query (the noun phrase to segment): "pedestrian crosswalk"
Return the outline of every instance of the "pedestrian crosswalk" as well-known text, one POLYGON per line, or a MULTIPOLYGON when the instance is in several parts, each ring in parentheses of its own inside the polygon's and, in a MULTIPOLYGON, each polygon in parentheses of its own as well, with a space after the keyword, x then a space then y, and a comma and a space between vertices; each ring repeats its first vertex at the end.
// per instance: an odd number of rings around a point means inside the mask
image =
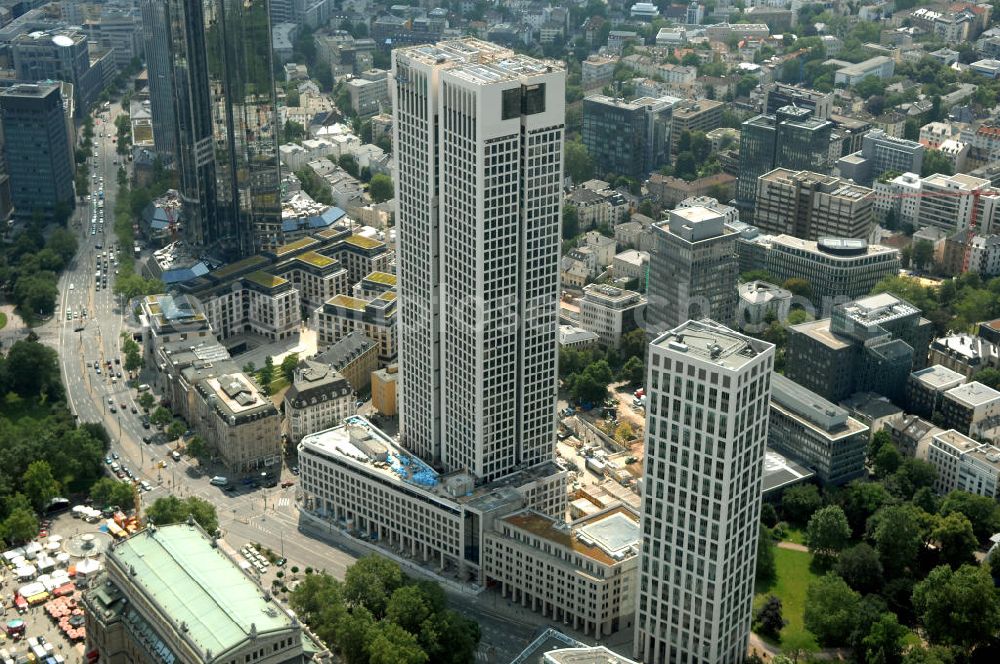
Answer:
POLYGON ((282 497, 277 500, 277 507, 285 507, 291 505, 291 499, 286 497, 282 497))

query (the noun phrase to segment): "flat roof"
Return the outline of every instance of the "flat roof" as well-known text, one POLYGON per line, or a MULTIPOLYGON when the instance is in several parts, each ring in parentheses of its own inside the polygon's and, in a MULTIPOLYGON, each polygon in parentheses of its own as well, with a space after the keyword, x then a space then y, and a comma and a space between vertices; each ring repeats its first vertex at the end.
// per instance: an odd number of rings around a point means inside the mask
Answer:
POLYGON ((245 575, 212 541, 198 526, 185 524, 177 524, 160 527, 149 527, 110 549, 108 555, 128 571, 130 582, 138 586, 146 597, 150 598, 168 620, 187 626, 186 637, 191 638, 202 652, 211 651, 216 657, 249 640, 254 630, 258 634, 297 629, 294 622, 275 601, 265 598, 262 588, 245 575))
POLYGON ((372 249, 380 246, 384 246, 385 243, 378 240, 375 240, 362 235, 354 234, 345 239, 345 243, 365 249, 372 249))
POLYGON ((831 349, 836 350, 848 348, 852 345, 831 332, 830 327, 831 319, 827 318, 795 325, 790 328, 795 331, 804 334, 821 343, 831 349))
POLYGON ((914 379, 932 389, 940 390, 945 387, 954 387, 956 382, 961 383, 965 381, 966 377, 962 374, 941 365, 937 364, 915 372, 911 374, 914 379))
POLYGON ((389 273, 376 271, 367 275, 364 279, 370 281, 388 286, 397 286, 397 279, 396 275, 389 273))
POLYGON ((690 320, 655 339, 651 344, 664 349, 698 358, 702 361, 712 363, 731 371, 739 370, 763 352, 773 349, 773 345, 735 332, 716 322, 708 320, 698 321, 690 320))
POLYGON ((318 244, 318 240, 310 237, 305 237, 291 243, 286 244, 279 247, 274 250, 275 255, 280 258, 290 253, 318 244))
POLYGON ((762 478, 762 493, 765 494, 805 481, 813 476, 814 472, 795 462, 770 448, 766 446, 765 453, 764 468, 762 478))
POLYGON ((958 386, 947 391, 946 394, 951 398, 964 404, 974 407, 990 403, 996 400, 1000 399, 1000 392, 992 388, 977 381, 973 381, 962 385, 958 386))
POLYGON ((630 510, 622 506, 586 519, 586 524, 572 528, 550 517, 531 510, 525 510, 507 516, 503 519, 512 525, 605 565, 612 565, 636 554, 640 536, 638 519, 630 510))
POLYGON ((358 311, 365 311, 367 303, 365 300, 342 294, 338 294, 327 301, 327 304, 343 307, 358 311))
POLYGON ((296 260, 300 260, 319 268, 326 267, 336 262, 335 259, 322 255, 315 251, 308 251, 296 257, 296 260))
POLYGON ((266 288, 273 288, 288 283, 288 281, 282 277, 270 274, 263 271, 256 271, 244 277, 244 278, 250 281, 266 288))

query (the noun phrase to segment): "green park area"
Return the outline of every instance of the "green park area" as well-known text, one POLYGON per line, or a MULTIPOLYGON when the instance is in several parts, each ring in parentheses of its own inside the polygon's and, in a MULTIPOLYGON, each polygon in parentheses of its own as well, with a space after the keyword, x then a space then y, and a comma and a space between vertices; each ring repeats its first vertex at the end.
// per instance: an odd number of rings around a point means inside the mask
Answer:
POLYGON ((787 623, 780 633, 780 642, 764 637, 768 642, 778 646, 785 651, 799 650, 814 651, 820 649, 814 635, 805 628, 804 619, 806 596, 809 585, 819 577, 811 570, 813 557, 811 553, 775 547, 774 552, 776 574, 774 580, 757 584, 754 606, 756 611, 769 595, 774 595, 781 600, 783 610, 782 614, 787 623))

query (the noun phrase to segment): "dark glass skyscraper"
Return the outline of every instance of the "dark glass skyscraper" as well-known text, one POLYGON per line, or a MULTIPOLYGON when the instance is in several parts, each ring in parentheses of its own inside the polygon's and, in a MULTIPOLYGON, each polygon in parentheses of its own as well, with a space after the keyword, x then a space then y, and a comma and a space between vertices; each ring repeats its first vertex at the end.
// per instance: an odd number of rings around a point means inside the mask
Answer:
POLYGON ((167 0, 171 44, 171 72, 175 97, 178 161, 188 241, 233 259, 282 244, 277 137, 277 114, 267 0, 167 0))

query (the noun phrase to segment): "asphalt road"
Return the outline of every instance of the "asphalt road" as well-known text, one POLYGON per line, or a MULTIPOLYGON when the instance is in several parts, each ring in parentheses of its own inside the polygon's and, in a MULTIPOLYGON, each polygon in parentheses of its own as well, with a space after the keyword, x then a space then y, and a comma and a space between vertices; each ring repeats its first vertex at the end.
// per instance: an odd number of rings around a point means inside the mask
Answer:
MULTIPOLYGON (((120 332, 135 327, 114 291, 114 264, 109 261, 110 273, 107 288, 96 289, 95 276, 99 255, 115 244, 113 213, 117 190, 114 118, 122 111, 116 104, 95 122, 95 143, 99 154, 92 170, 104 179, 106 220, 103 233, 90 235, 92 202, 80 203, 70 225, 80 233, 80 250, 59 281, 59 308, 51 321, 36 330, 42 341, 58 349, 70 407, 81 422, 102 422, 112 438, 112 450, 138 478, 147 480, 155 488, 142 496, 147 503, 169 493, 184 497, 194 494, 215 504, 226 541, 236 549, 247 543, 257 543, 287 557, 289 565, 310 566, 342 578, 346 568, 367 551, 358 543, 336 532, 318 530, 300 518, 295 502, 295 488, 251 489, 241 486, 232 496, 208 484, 212 469, 202 469, 185 458, 175 463, 170 457, 171 448, 165 443, 143 444, 142 438, 156 432, 142 429, 140 416, 130 412, 138 396, 122 379, 114 382, 104 368, 99 376, 93 367, 95 361, 106 368, 108 361, 120 357, 120 332), (86 309, 87 317, 67 320, 67 308, 76 313, 86 309), (83 331, 73 331, 83 321, 83 331)), ((548 624, 546 617, 508 603, 494 592, 475 595, 446 588, 454 609, 478 621, 483 634, 476 662, 509 662, 530 642, 538 629, 548 624)), ((92 181, 92 197, 97 195, 99 179, 92 181)), ((295 480, 286 468, 281 480, 295 480)))

